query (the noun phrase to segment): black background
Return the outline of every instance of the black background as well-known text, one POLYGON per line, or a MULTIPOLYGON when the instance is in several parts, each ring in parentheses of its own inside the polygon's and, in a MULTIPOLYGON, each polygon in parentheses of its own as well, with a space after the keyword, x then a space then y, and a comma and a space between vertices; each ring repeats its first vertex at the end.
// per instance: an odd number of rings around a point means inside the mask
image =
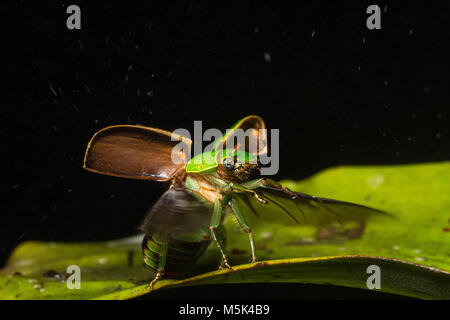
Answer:
POLYGON ((144 2, 82 1, 10 1, 5 3, 3 49, 13 57, 5 60, 2 75, 1 129, 3 158, 2 211, 0 218, 0 265, 4 264, 12 249, 24 240, 83 241, 113 239, 134 234, 145 212, 166 188, 165 184, 127 180, 89 173, 82 170, 82 160, 87 142, 96 131, 108 125, 135 123, 171 130, 178 128, 193 129, 193 120, 203 120, 203 128, 226 128, 245 115, 258 114, 264 118, 268 128, 280 128, 280 170, 276 178, 301 179, 328 167, 343 164, 364 165, 410 163, 448 160, 450 156, 449 107, 450 53, 449 2, 425 2, 301 1, 294 7, 263 1, 192 1, 182 2, 148 1, 144 2), (369 4, 378 4, 382 12, 382 30, 368 30, 366 9, 369 4), (81 7, 81 30, 68 30, 66 9, 72 3, 81 7))

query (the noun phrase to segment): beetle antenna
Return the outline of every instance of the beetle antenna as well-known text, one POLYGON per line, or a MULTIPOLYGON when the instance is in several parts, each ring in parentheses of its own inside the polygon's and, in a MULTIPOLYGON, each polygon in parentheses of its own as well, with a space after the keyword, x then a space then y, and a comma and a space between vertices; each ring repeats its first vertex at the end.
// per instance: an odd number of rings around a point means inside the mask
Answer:
POLYGON ((237 144, 239 145, 236 145, 232 151, 230 152, 230 156, 232 156, 241 146, 241 144, 237 144))

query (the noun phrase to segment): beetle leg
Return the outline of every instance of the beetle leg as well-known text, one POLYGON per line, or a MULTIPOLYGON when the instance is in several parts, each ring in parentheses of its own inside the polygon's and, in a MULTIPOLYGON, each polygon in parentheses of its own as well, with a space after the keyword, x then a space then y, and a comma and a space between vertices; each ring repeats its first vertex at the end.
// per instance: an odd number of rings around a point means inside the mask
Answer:
POLYGON ((158 270, 156 275, 154 279, 150 282, 149 287, 150 285, 150 292, 153 291, 154 285, 157 281, 161 279, 163 275, 163 271, 159 270, 158 270))
POLYGON ((239 192, 243 193, 246 192, 253 194, 254 197, 260 202, 264 204, 268 203, 266 202, 268 201, 263 198, 256 192, 257 191, 252 190, 258 188, 253 186, 252 184, 249 189, 248 187, 242 185, 236 184, 230 184, 231 189, 232 187, 233 192, 239 192))
MULTIPOLYGON (((217 240, 221 241, 221 244, 223 251, 226 251, 226 231, 224 225, 220 225, 219 228, 218 227, 216 231, 219 239, 217 240)), ((223 257, 221 257, 218 269, 222 269, 226 267, 223 257)))
POLYGON ((225 254, 221 244, 217 237, 216 233, 216 229, 219 227, 222 220, 222 216, 223 204, 221 204, 225 201, 227 201, 228 197, 224 196, 223 200, 221 202, 221 200, 217 198, 214 205, 212 218, 211 219, 209 228, 213 240, 216 244, 221 254, 223 263, 226 267, 232 270, 232 267, 229 265, 228 260, 225 254))
POLYGON ((151 281, 149 285, 150 287, 150 291, 153 291, 154 284, 159 280, 161 279, 164 273, 164 270, 167 257, 168 247, 168 242, 162 242, 160 244, 159 263, 157 271, 155 278, 151 281))
POLYGON ((265 185, 265 180, 267 180, 263 178, 261 179, 252 180, 242 183, 241 185, 243 188, 252 190, 257 188, 263 185, 265 185))
POLYGON ((232 198, 231 201, 231 207, 234 214, 243 230, 248 234, 251 249, 252 257, 251 261, 252 263, 256 261, 255 247, 254 242, 253 236, 251 230, 248 225, 242 213, 239 208, 236 200, 232 198))
POLYGON ((280 190, 286 194, 293 200, 294 200, 299 197, 299 195, 273 180, 262 178, 264 179, 259 179, 246 182, 241 185, 243 187, 252 190, 262 186, 266 187, 280 190))

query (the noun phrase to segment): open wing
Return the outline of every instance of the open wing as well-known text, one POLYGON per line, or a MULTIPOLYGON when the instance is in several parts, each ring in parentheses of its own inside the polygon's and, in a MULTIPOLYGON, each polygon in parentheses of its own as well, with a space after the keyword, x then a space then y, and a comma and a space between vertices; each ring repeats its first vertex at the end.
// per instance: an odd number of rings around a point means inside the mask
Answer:
POLYGON ((204 237, 208 235, 208 231, 209 223, 211 218, 212 210, 183 189, 179 189, 172 187, 165 192, 149 211, 139 229, 149 235, 157 235, 162 240, 176 239, 195 242, 200 240, 204 237))
POLYGON ((102 174, 128 178, 148 180, 165 181, 170 180, 179 172, 184 168, 187 156, 191 146, 191 140, 185 137, 162 130, 158 129, 135 125, 119 125, 104 128, 96 133, 92 138, 87 147, 84 162, 84 167, 86 170, 102 174))
POLYGON ((300 193, 293 193, 295 196, 290 195, 277 188, 262 186, 254 190, 268 202, 265 204, 260 202, 250 193, 238 194, 234 195, 242 212, 250 219, 260 219, 277 224, 290 225, 307 225, 319 227, 330 225, 334 223, 359 222, 364 222, 375 216, 392 216, 382 211, 361 205, 347 202, 330 199, 316 197, 300 193))

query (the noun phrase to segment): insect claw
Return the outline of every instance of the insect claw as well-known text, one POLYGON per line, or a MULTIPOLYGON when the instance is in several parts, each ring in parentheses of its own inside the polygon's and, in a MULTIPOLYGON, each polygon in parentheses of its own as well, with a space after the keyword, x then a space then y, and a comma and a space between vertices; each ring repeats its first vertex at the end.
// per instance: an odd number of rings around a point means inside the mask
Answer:
POLYGON ((227 268, 228 269, 233 270, 233 269, 228 262, 228 259, 224 256, 223 255, 221 262, 218 267, 219 270, 227 268))
POLYGON ((231 270, 233 270, 233 269, 229 264, 227 260, 225 260, 224 263, 225 267, 231 270))
POLYGON ((154 283, 157 282, 155 280, 157 279, 153 279, 149 284, 148 287, 150 288, 150 292, 152 292, 154 287, 154 283))
POLYGON ((255 192, 253 192, 254 195, 256 199, 260 202, 264 204, 267 204, 267 200, 264 199, 255 192))
POLYGON ((158 271, 154 279, 149 283, 150 291, 151 292, 153 291, 154 285, 156 282, 162 278, 163 273, 162 271, 158 271))
POLYGON ((234 269, 229 265, 219 265, 218 268, 220 270, 225 269, 225 268, 230 270, 233 271, 234 269))

